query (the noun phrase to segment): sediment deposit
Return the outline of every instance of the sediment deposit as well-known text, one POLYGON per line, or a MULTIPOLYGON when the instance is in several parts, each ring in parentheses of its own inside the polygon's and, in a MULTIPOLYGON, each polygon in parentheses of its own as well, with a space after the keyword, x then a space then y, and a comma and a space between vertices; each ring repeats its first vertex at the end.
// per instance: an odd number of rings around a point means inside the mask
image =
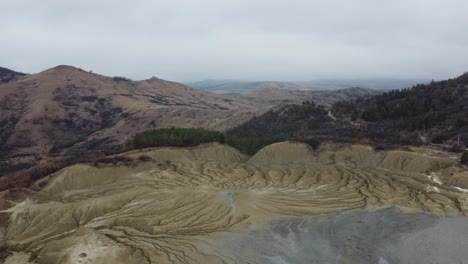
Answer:
MULTIPOLYGON (((325 145, 314 151, 305 144, 286 142, 269 145, 250 158, 230 147, 219 144, 208 144, 193 148, 162 148, 131 152, 124 155, 141 161, 126 165, 80 164, 66 168, 39 183, 46 186, 39 191, 17 194, 3 193, 7 209, 0 213, 2 246, 7 253, 5 263, 263 263, 371 263, 394 263, 391 261, 410 260, 403 255, 399 259, 390 254, 401 241, 411 246, 412 235, 432 229, 431 238, 442 237, 434 226, 441 224, 452 233, 450 221, 454 221, 453 228, 467 225, 464 216, 468 211, 468 175, 455 159, 418 152, 400 151, 377 152, 368 146, 352 145, 345 146, 325 145), (384 233, 395 233, 391 241, 375 245, 375 241, 385 241, 384 233), (366 231, 376 235, 365 243, 358 239, 366 236, 366 231), (343 219, 351 219, 347 225, 335 224, 343 219), (289 229, 291 225, 304 225, 296 231, 289 229), (329 262, 319 262, 332 256, 337 257, 329 262), (378 219, 390 219, 388 224, 378 219)), ((456 248, 451 248, 458 260, 468 255, 456 248)), ((432 245, 415 244, 415 249, 430 250, 432 245)), ((449 243, 463 243, 458 236, 451 236, 449 243)), ((426 263, 415 258, 412 263, 426 263)))

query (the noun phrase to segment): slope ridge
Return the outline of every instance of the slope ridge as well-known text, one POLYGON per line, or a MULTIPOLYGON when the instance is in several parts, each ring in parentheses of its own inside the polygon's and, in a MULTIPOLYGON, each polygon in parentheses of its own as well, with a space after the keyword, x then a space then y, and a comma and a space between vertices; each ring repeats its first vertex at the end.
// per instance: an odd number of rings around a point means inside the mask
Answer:
POLYGON ((372 210, 394 206, 407 213, 428 213, 438 215, 465 215, 468 211, 468 191, 452 185, 451 179, 459 176, 466 171, 454 165, 454 161, 448 158, 434 157, 424 154, 393 151, 377 153, 364 146, 326 145, 315 151, 300 143, 279 143, 266 147, 249 160, 232 148, 218 144, 208 144, 193 148, 159 148, 130 152, 125 155, 137 159, 143 155, 152 159, 131 164, 103 165, 81 164, 68 167, 45 179, 49 184, 40 191, 10 197, 11 207, 0 213, 6 236, 4 247, 16 254, 29 254, 40 263, 70 263, 96 255, 92 247, 84 246, 83 241, 95 241, 100 247, 101 263, 108 263, 104 259, 114 259, 116 255, 126 255, 129 263, 181 263, 262 262, 257 259, 248 260, 232 251, 226 251, 217 240, 220 236, 248 231, 251 227, 274 221, 283 221, 333 215, 363 209, 372 210), (263 160, 271 158, 273 162, 267 165, 263 160), (291 154, 304 157, 297 161, 291 154))
POLYGON ((269 105, 286 104, 286 103, 293 104, 299 104, 308 100, 320 105, 328 107, 332 106, 333 104, 341 101, 345 101, 368 98, 382 94, 382 91, 373 89, 356 87, 333 90, 287 90, 279 88, 268 87, 251 90, 238 97, 254 101, 258 103, 269 105))
POLYGON ((81 153, 120 150, 131 135, 149 128, 176 127, 200 127, 222 131, 242 123, 255 114, 264 111, 251 104, 194 89, 178 83, 154 78, 135 82, 122 77, 109 77, 85 71, 71 66, 61 65, 36 74, 30 75, 13 82, 2 85, 0 92, 0 124, 3 128, 0 132, 0 159, 33 164, 41 158, 69 153, 81 153))
POLYGON ((26 76, 27 74, 19 72, 14 71, 6 68, 0 67, 0 85, 16 81, 26 76))

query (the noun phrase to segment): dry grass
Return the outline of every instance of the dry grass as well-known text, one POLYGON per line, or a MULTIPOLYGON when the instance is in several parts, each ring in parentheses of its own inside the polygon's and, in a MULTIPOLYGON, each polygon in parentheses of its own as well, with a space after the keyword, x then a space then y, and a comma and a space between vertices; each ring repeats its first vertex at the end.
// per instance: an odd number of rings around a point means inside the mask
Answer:
POLYGON ((43 72, 25 77, 15 82, 4 84, 0 90, 0 123, 3 129, 0 131, 1 159, 8 159, 21 155, 46 157, 50 152, 59 153, 65 150, 75 151, 102 150, 114 149, 124 144, 128 138, 139 132, 152 128, 177 127, 201 127, 216 130, 225 130, 236 126, 264 111, 253 105, 240 100, 226 100, 221 96, 190 88, 178 83, 157 79, 152 79, 141 81, 117 81, 113 78, 87 72, 68 66, 59 66, 43 72))

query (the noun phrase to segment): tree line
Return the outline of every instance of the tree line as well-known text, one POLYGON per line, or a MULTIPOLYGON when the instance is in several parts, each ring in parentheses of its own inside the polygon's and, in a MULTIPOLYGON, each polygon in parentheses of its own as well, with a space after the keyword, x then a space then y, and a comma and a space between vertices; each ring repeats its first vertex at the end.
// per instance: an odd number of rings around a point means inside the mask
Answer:
POLYGON ((284 138, 282 137, 269 136, 257 133, 243 133, 239 132, 233 133, 225 133, 217 131, 213 131, 201 128, 163 128, 161 129, 157 129, 147 130, 137 134, 129 140, 127 146, 131 149, 138 149, 150 147, 159 147, 166 146, 185 147, 194 146, 205 143, 215 142, 224 143, 233 147, 246 154, 252 155, 262 148, 270 144, 284 140, 284 138))

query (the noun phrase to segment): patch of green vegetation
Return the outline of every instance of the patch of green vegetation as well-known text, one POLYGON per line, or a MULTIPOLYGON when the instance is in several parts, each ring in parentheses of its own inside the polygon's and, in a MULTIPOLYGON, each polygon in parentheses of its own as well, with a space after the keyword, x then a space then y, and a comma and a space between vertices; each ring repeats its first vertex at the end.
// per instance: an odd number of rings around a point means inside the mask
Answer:
POLYGON ((244 153, 249 155, 253 155, 261 149, 271 144, 279 142, 286 140, 286 137, 276 136, 269 136, 261 134, 255 134, 238 133, 234 134, 230 134, 226 135, 226 144, 227 144, 235 148, 244 153))
POLYGON ((252 155, 265 146, 278 142, 286 140, 286 137, 271 136, 255 133, 235 133, 225 134, 221 132, 208 130, 200 128, 165 128, 161 129, 149 130, 136 134, 128 143, 129 147, 135 149, 150 147, 172 146, 179 147, 195 146, 204 143, 217 142, 229 145, 248 155, 252 155))
POLYGON ((112 78, 114 79, 113 80, 117 82, 128 82, 132 81, 131 79, 126 77, 120 76, 116 76, 112 78))
POLYGON ((173 146, 179 147, 192 146, 198 145, 203 143, 216 142, 224 143, 225 141, 224 134, 220 132, 207 130, 200 128, 164 128, 160 129, 149 130, 136 134, 129 142, 129 146, 136 149, 148 147, 173 146))

